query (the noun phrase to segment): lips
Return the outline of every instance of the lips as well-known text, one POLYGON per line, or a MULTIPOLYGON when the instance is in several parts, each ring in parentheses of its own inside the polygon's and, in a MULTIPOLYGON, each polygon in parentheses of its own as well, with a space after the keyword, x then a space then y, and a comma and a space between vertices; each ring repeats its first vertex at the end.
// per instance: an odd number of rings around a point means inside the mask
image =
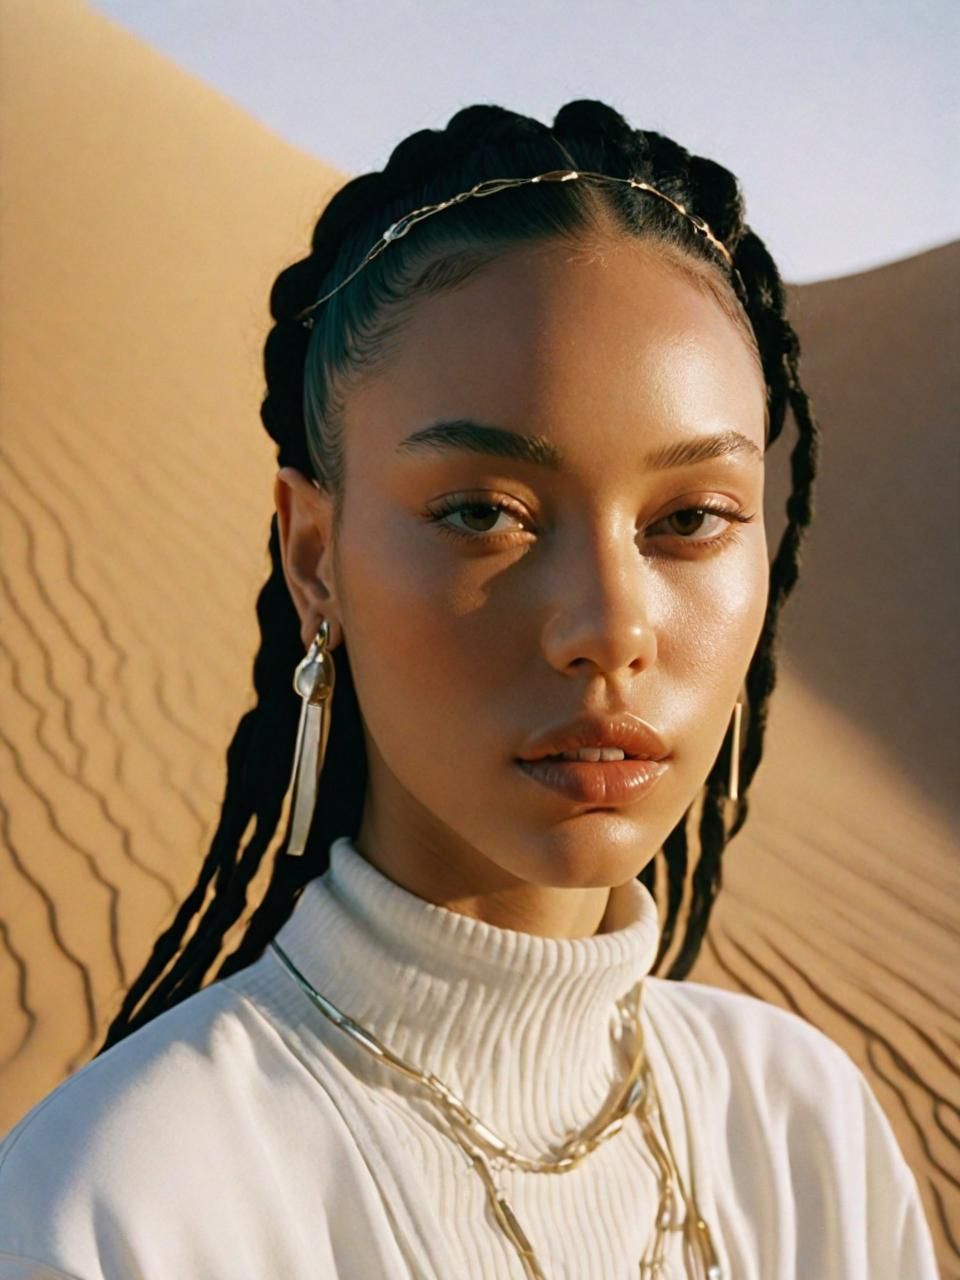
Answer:
MULTIPOLYGON (((631 713, 623 712, 616 715, 604 717, 585 715, 565 724, 544 730, 526 743, 517 760, 527 762, 543 761, 550 756, 559 756, 568 751, 574 751, 582 747, 595 748, 619 747, 630 760, 662 761, 670 754, 669 746, 653 726, 631 713)), ((606 767, 625 762, 604 761, 601 767, 606 767)))
POLYGON ((579 762, 544 760, 530 761, 516 760, 517 767, 531 779, 577 803, 603 807, 633 802, 648 792, 670 767, 667 760, 634 759, 630 760, 595 762, 579 762))
POLYGON ((605 717, 586 715, 562 725, 547 729, 528 741, 515 763, 528 778, 576 803, 604 807, 633 802, 644 796, 669 769, 670 746, 652 725, 631 713, 623 712, 605 717), (579 761, 551 758, 582 748, 620 748, 627 758, 620 760, 579 761))

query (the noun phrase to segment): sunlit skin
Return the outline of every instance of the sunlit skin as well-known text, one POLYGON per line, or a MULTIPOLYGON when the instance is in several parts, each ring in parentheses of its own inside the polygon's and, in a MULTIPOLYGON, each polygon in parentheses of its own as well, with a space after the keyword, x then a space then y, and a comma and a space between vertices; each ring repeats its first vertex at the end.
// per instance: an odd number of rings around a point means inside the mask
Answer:
POLYGON ((346 501, 338 537, 333 537, 333 500, 293 467, 279 470, 275 487, 286 579, 301 620, 305 648, 324 616, 349 650, 368 750, 369 784, 356 846, 387 877, 420 897, 494 925, 544 936, 580 937, 617 928, 625 895, 616 891, 643 870, 697 795, 722 743, 763 623, 768 591, 768 557, 763 515, 765 385, 742 335, 720 305, 646 247, 628 239, 612 241, 598 254, 575 253, 558 241, 512 249, 456 289, 418 300, 386 359, 349 390, 345 412, 346 501), (513 761, 531 735, 587 712, 613 713, 630 710, 656 727, 671 748, 669 769, 649 793, 630 803, 600 808, 573 802, 529 779, 513 761), (439 419, 469 419, 551 442, 564 456, 563 470, 472 452, 398 450, 401 440, 439 419), (655 472, 640 461, 657 447, 730 429, 749 437, 759 450, 655 472), (463 503, 508 505, 504 513, 469 506, 445 517, 459 539, 425 517, 453 495, 463 503), (744 525, 688 511, 704 501, 754 517, 744 525))

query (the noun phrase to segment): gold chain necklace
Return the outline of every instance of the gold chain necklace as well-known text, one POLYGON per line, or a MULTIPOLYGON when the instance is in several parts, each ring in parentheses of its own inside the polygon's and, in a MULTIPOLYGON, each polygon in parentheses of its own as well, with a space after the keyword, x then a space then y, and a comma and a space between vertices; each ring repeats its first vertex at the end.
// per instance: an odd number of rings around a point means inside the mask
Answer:
POLYGON ((558 1150, 546 1158, 527 1157, 512 1150, 432 1073, 425 1073, 409 1065, 315 989, 274 939, 269 945, 285 968, 316 1007, 376 1059, 426 1088, 448 1121, 449 1133, 484 1183, 495 1219, 516 1249, 530 1280, 546 1280, 533 1248, 508 1202, 499 1192, 490 1167, 478 1148, 482 1148, 499 1163, 508 1163, 524 1171, 560 1173, 575 1167, 590 1153, 620 1130, 631 1113, 638 1117, 657 1166, 659 1193, 654 1239, 639 1263, 640 1280, 664 1280, 666 1233, 671 1230, 683 1230, 685 1267, 692 1280, 724 1280, 708 1226, 680 1175, 663 1114, 662 1105, 645 1051, 640 1014, 644 983, 637 983, 635 1004, 625 1012, 636 1035, 637 1050, 616 1098, 579 1134, 569 1136, 558 1150), (687 1213, 682 1223, 676 1224, 675 1180, 687 1213), (665 1140, 662 1144, 653 1126, 654 1113, 658 1116, 665 1140))

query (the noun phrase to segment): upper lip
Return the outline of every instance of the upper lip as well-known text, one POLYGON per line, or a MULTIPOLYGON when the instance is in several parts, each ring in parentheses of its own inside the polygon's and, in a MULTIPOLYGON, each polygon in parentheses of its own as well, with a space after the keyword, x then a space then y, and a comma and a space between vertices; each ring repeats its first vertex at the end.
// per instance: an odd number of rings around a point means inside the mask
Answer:
POLYGON ((584 747, 619 747, 627 757, 659 760, 669 755, 669 747, 654 727, 631 713, 623 713, 607 717, 585 715, 563 725, 550 728, 529 741, 519 759, 530 761, 584 747))

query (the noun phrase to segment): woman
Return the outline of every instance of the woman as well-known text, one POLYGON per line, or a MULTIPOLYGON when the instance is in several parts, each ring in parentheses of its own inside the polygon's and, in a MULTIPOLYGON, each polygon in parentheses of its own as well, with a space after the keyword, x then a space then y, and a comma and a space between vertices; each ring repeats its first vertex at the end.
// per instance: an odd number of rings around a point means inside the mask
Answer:
POLYGON ((922 1280, 937 1274, 915 1182, 866 1079, 841 1049, 802 1019, 750 997, 688 982, 720 883, 721 853, 743 824, 762 747, 780 609, 795 582, 801 536, 809 521, 819 433, 798 375, 799 350, 775 264, 750 228, 734 175, 595 101, 575 101, 547 125, 493 106, 474 106, 398 145, 384 170, 348 182, 319 218, 310 256, 280 274, 273 292, 262 419, 279 448, 269 579, 259 598, 258 700, 231 742, 222 819, 195 886, 127 995, 99 1056, 31 1112, 0 1147, 0 1276, 107 1277, 735 1277, 739 1280, 922 1280), (764 452, 781 435, 788 406, 797 425, 787 526, 770 564, 763 518, 764 452), (199 990, 246 905, 247 888, 278 831, 283 831, 268 890, 213 984, 199 990), (693 826, 699 850, 678 954, 660 975, 680 917, 693 826))

